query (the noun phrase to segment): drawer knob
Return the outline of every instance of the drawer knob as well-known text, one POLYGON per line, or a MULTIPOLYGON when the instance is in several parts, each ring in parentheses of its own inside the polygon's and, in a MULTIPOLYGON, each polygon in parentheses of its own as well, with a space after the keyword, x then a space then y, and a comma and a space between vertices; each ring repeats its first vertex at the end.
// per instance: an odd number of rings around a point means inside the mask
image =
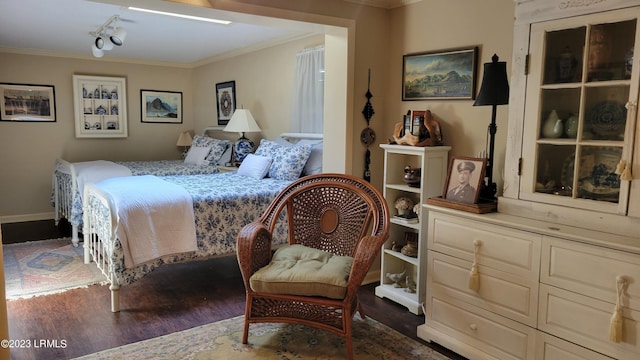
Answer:
POLYGON ((622 316, 621 299, 624 289, 626 286, 626 281, 624 277, 620 275, 616 277, 616 303, 614 311, 610 321, 609 336, 610 341, 617 343, 621 342, 623 334, 623 326, 624 320, 622 316))
POLYGON ((476 331, 477 329, 477 325, 475 324, 470 324, 469 327, 472 331, 476 331))

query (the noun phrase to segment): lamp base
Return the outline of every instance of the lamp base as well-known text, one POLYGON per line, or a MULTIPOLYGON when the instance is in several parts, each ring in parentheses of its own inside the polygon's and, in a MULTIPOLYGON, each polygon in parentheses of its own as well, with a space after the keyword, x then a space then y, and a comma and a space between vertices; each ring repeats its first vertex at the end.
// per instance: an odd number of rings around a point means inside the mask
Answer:
POLYGON ((496 196, 497 190, 497 184, 493 182, 489 185, 483 183, 480 190, 479 199, 480 202, 496 202, 497 200, 496 196))
POLYGON ((233 153, 234 155, 234 163, 241 163, 245 159, 247 155, 253 152, 254 143, 247 138, 243 137, 239 139, 234 143, 233 153))

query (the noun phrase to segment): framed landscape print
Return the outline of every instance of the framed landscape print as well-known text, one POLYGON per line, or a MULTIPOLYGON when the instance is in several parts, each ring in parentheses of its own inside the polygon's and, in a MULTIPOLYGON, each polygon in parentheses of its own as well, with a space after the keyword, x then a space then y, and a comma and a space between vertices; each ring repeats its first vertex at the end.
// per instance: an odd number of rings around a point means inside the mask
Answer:
POLYGON ((2 101, 0 104, 0 121, 31 122, 56 122, 55 90, 53 85, 40 85, 0 83, 0 98, 2 101))
POLYGON ((226 125, 231 118, 236 108, 235 81, 227 81, 229 82, 217 83, 216 86, 217 111, 218 113, 218 125, 226 125))
POLYGON ((183 122, 182 109, 182 92, 147 90, 140 90, 141 96, 141 122, 156 123, 172 123, 179 124, 183 122))
POLYGON ((454 99, 475 99, 478 47, 423 53, 404 55, 403 60, 402 87, 402 100, 454 99))
POLYGON ((122 77, 91 76, 85 75, 73 75, 74 108, 75 116, 75 130, 77 138, 121 138, 129 136, 127 128, 126 79, 122 77))

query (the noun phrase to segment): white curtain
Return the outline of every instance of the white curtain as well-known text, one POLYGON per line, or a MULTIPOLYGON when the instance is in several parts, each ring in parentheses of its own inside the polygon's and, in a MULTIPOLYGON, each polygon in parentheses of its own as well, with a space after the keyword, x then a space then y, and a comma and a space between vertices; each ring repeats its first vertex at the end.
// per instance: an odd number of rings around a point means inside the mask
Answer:
POLYGON ((324 78, 324 45, 313 47, 298 52, 294 77, 293 94, 291 116, 291 131, 296 132, 302 132, 323 133, 323 127, 324 78))

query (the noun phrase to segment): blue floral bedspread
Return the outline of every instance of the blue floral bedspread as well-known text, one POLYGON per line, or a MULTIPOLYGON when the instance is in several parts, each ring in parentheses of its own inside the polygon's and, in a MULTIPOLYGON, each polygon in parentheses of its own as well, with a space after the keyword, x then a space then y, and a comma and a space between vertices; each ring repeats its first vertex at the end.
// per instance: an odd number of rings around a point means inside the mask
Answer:
MULTIPOLYGON (((167 176, 178 175, 212 174, 218 172, 217 166, 213 165, 206 165, 188 164, 181 160, 160 160, 156 161, 138 161, 116 162, 115 163, 128 167, 134 176, 145 175, 167 176)), ((54 174, 53 189, 51 197, 51 205, 55 207, 57 201, 66 201, 70 202, 70 210, 66 213, 56 214, 56 220, 62 217, 66 217, 71 224, 80 228, 82 224, 82 202, 77 184, 73 184, 71 174, 60 170, 56 167, 54 174), (55 186, 61 193, 57 200, 55 194, 55 186), (65 189, 73 189, 66 192, 65 189), (72 190, 75 194, 70 193, 72 190)))
MULTIPOLYGON (((112 281, 119 285, 131 284, 161 265, 170 263, 185 262, 217 256, 235 254, 237 235, 243 226, 259 218, 264 212, 275 196, 291 182, 269 178, 255 179, 233 173, 221 173, 210 175, 171 176, 159 177, 165 180, 184 187, 192 197, 193 202, 198 250, 194 253, 188 253, 164 257, 131 269, 125 267, 122 247, 118 239, 104 245, 113 264, 112 281)), ((92 228, 101 229, 110 228, 109 210, 93 196, 89 196, 89 206, 98 211, 99 224, 92 224, 92 228)), ((287 242, 287 223, 284 213, 274 231, 274 244, 283 244, 287 242)))

